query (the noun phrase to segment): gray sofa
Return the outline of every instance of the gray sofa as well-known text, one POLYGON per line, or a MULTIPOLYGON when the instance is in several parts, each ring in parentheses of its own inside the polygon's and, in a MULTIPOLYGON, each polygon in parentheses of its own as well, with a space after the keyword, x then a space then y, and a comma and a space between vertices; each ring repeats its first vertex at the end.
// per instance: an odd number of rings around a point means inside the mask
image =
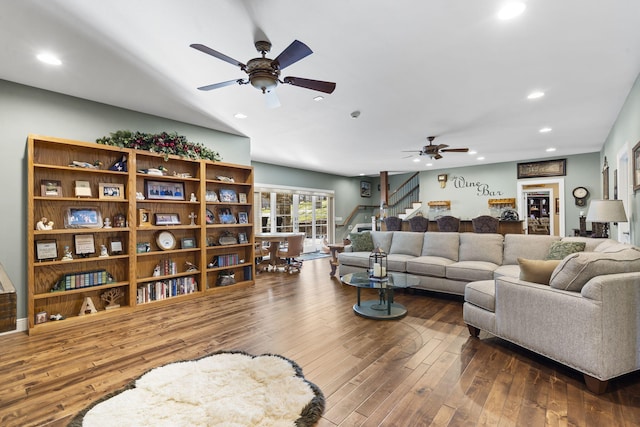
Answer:
MULTIPOLYGON (((471 334, 476 337, 483 330, 573 368, 584 374, 587 389, 595 393, 604 393, 609 379, 640 369, 640 248, 605 239, 506 234, 446 233, 372 232, 370 236, 374 247, 381 247, 388 255, 388 270, 411 273, 421 278, 418 288, 441 292, 464 295, 463 316, 471 334), (553 249, 565 245, 584 244, 584 248, 557 261, 543 261, 553 249), (534 278, 547 269, 546 279, 534 278)), ((348 247, 339 257, 339 274, 367 270, 369 251, 354 251, 348 247)))

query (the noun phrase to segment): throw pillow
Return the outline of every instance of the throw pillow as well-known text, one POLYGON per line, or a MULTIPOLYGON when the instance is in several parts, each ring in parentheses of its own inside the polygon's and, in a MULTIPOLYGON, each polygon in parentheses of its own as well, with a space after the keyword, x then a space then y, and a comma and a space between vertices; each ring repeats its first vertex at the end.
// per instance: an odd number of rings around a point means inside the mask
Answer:
POLYGON ((372 237, 370 232, 364 232, 360 233, 353 233, 349 234, 349 238, 351 241, 353 252, 371 252, 374 248, 372 237))
POLYGON ((562 260, 567 256, 573 253, 580 252, 584 251, 585 247, 585 242, 576 242, 556 241, 551 244, 546 260, 562 260))
POLYGON ((549 285, 551 276, 554 270, 562 260, 533 260, 521 258, 516 258, 520 267, 520 274, 519 279, 521 280, 540 284, 549 285))

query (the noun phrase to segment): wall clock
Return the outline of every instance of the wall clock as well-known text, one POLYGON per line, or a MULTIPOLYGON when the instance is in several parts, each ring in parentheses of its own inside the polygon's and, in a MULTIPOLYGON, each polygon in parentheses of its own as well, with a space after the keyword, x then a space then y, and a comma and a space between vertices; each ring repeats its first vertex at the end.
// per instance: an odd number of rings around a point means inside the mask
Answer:
POLYGON ((163 250, 173 250, 176 246, 176 239, 174 235, 169 231, 162 231, 156 234, 156 242, 159 248, 163 250))
POLYGON ((578 206, 582 207, 586 205, 586 200, 589 195, 589 194, 588 190, 584 187, 577 187, 573 189, 573 194, 575 201, 576 206, 578 206))

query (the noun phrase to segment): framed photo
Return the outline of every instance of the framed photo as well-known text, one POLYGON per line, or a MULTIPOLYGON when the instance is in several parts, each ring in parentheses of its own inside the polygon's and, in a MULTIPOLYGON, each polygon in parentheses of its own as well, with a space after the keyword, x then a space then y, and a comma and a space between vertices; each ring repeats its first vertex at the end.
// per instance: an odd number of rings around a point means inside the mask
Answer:
POLYGON ((95 242, 93 234, 81 234, 77 235, 74 235, 74 241, 75 253, 80 256, 85 257, 91 254, 95 254, 95 242))
POLYGON ((145 186, 145 198, 152 200, 185 200, 185 192, 184 183, 180 182, 164 181, 159 181, 145 180, 144 184, 145 186))
POLYGON ((216 192, 212 190, 208 190, 206 191, 205 200, 207 202, 218 202, 219 200, 216 192))
POLYGON ((123 254, 124 252, 124 248, 122 240, 119 238, 113 238, 109 239, 110 251, 112 255, 116 255, 123 254))
POLYGON ((35 314, 35 324, 40 324, 44 323, 48 321, 48 313, 44 311, 42 311, 35 314))
POLYGON ((206 224, 213 224, 215 223, 215 219, 214 214, 211 210, 207 209, 206 210, 206 224))
POLYGON ((245 193, 239 193, 238 198, 239 196, 239 203, 247 203, 247 194, 245 193))
POLYGON ((540 161, 536 162, 518 163, 517 166, 517 179, 528 178, 543 177, 562 176, 566 176, 566 159, 556 159, 558 160, 540 161))
POLYGON ((633 164, 633 188, 634 192, 640 190, 640 142, 634 146, 632 150, 633 164))
POLYGON ((46 197, 63 197, 61 182, 57 180, 41 180, 41 196, 46 197))
POLYGON ((151 225, 150 218, 150 211, 146 209, 140 208, 138 210, 138 226, 141 227, 146 227, 151 225))
POLYGON ((228 189, 220 189, 220 201, 223 202, 232 203, 236 203, 238 202, 237 195, 235 191, 236 190, 228 189))
POLYGON ((181 225, 179 214, 175 213, 155 213, 155 225, 181 225))
POLYGON ((67 209, 65 220, 65 228, 101 228, 103 225, 100 211, 94 207, 75 207, 67 209))
POLYGON ((151 251, 151 246, 149 242, 140 242, 136 244, 136 253, 147 253, 151 251))
POLYGON ((58 258, 57 248, 57 244, 56 240, 41 240, 35 242, 36 248, 36 259, 40 261, 49 260, 54 260, 58 258))
POLYGON ((247 243, 248 242, 246 233, 242 232, 238 234, 238 242, 241 244, 247 243))
POLYGON ((181 241, 181 248, 184 249, 189 249, 196 248, 196 239, 194 238, 188 237, 190 238, 182 238, 181 241))
POLYGON ((237 222, 235 217, 229 208, 221 208, 219 209, 218 210, 218 214, 219 222, 222 224, 234 224, 237 222))
POLYGON ((371 197, 371 183, 366 181, 360 181, 360 187, 361 197, 371 197))
POLYGON ((248 217, 247 212, 239 212, 238 215, 238 222, 241 224, 248 224, 248 217))
POLYGON ((75 197, 92 197, 92 193, 91 188, 89 181, 75 181, 75 197))
POLYGON ((123 214, 115 214, 113 217, 113 226, 119 228, 124 228, 127 226, 126 222, 126 216, 123 214))
POLYGON ((103 199, 124 200, 124 184, 104 183, 99 183, 99 191, 98 195, 99 199, 103 199))

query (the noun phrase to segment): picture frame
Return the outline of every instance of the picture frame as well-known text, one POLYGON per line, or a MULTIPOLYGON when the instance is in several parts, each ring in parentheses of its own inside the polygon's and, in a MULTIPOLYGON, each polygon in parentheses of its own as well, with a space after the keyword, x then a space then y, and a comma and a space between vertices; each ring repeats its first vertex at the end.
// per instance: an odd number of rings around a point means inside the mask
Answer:
POLYGON ((35 242, 36 248, 36 259, 39 261, 55 260, 58 258, 57 245, 57 241, 53 239, 49 239, 47 240, 39 240, 35 242))
POLYGON ((238 223, 243 224, 248 224, 248 217, 247 212, 239 212, 238 215, 238 223))
POLYGON ((150 211, 146 209, 142 208, 138 208, 138 227, 147 227, 151 225, 150 218, 150 211))
POLYGON ((214 202, 219 202, 219 200, 216 192, 212 190, 208 190, 206 191, 205 200, 207 202, 211 202, 216 203, 214 202))
POLYGON ((102 228, 103 225, 101 213, 96 207, 72 207, 67 209, 64 221, 65 228, 102 228))
POLYGON ((123 214, 115 214, 113 217, 113 227, 120 228, 126 228, 127 226, 126 216, 123 214))
POLYGON ((183 182, 169 181, 165 181, 145 180, 144 183, 146 199, 153 200, 172 200, 181 201, 185 200, 185 187, 183 182))
POLYGON ((236 217, 233 214, 229 208, 222 208, 218 209, 218 218, 220 223, 223 224, 233 224, 237 223, 236 217))
POLYGON ((92 197, 92 193, 91 186, 89 182, 90 181, 75 181, 75 186, 74 191, 75 197, 92 197))
POLYGON ((239 233, 238 234, 238 243, 243 244, 249 243, 248 242, 246 233, 242 232, 241 232, 239 233))
POLYGON ((634 193, 640 189, 640 141, 632 148, 633 168, 633 189, 634 193))
POLYGON ((136 253, 147 253, 151 252, 151 244, 148 242, 138 242, 136 245, 136 253))
POLYGON ((62 188, 61 181, 57 180, 47 180, 43 179, 41 182, 41 197, 63 197, 63 193, 62 188))
POLYGON ((517 179, 542 177, 565 176, 566 174, 566 159, 557 159, 553 160, 532 162, 520 163, 517 164, 517 179))
POLYGON ((156 213, 154 215, 155 221, 155 225, 181 225, 179 214, 175 213, 156 213))
POLYGON ((34 318, 35 324, 39 324, 46 323, 48 320, 48 314, 46 311, 42 311, 35 314, 35 320, 34 318))
POLYGON ((367 181, 360 181, 360 196, 363 197, 371 197, 371 183, 367 181))
POLYGON ((119 238, 114 237, 109 239, 109 241, 110 251, 112 255, 120 255, 124 253, 124 246, 123 241, 119 238))
POLYGON ((82 257, 86 257, 90 255, 95 254, 95 240, 93 234, 78 234, 74 236, 74 244, 75 254, 82 257))
POLYGON ((220 189, 219 192, 219 199, 221 202, 230 203, 236 203, 238 202, 237 195, 236 191, 232 189, 220 189))
POLYGON ((121 200, 125 200, 125 190, 123 184, 109 183, 99 183, 99 187, 98 198, 100 199, 121 200))
POLYGON ((210 209, 206 209, 206 216, 205 221, 206 219, 206 224, 210 225, 215 223, 215 218, 214 214, 210 209))
POLYGON ((191 237, 181 238, 181 248, 184 249, 192 249, 197 247, 196 240, 195 238, 191 237))
POLYGON ((239 203, 247 203, 247 194, 245 193, 239 193, 238 198, 239 199, 239 203))

